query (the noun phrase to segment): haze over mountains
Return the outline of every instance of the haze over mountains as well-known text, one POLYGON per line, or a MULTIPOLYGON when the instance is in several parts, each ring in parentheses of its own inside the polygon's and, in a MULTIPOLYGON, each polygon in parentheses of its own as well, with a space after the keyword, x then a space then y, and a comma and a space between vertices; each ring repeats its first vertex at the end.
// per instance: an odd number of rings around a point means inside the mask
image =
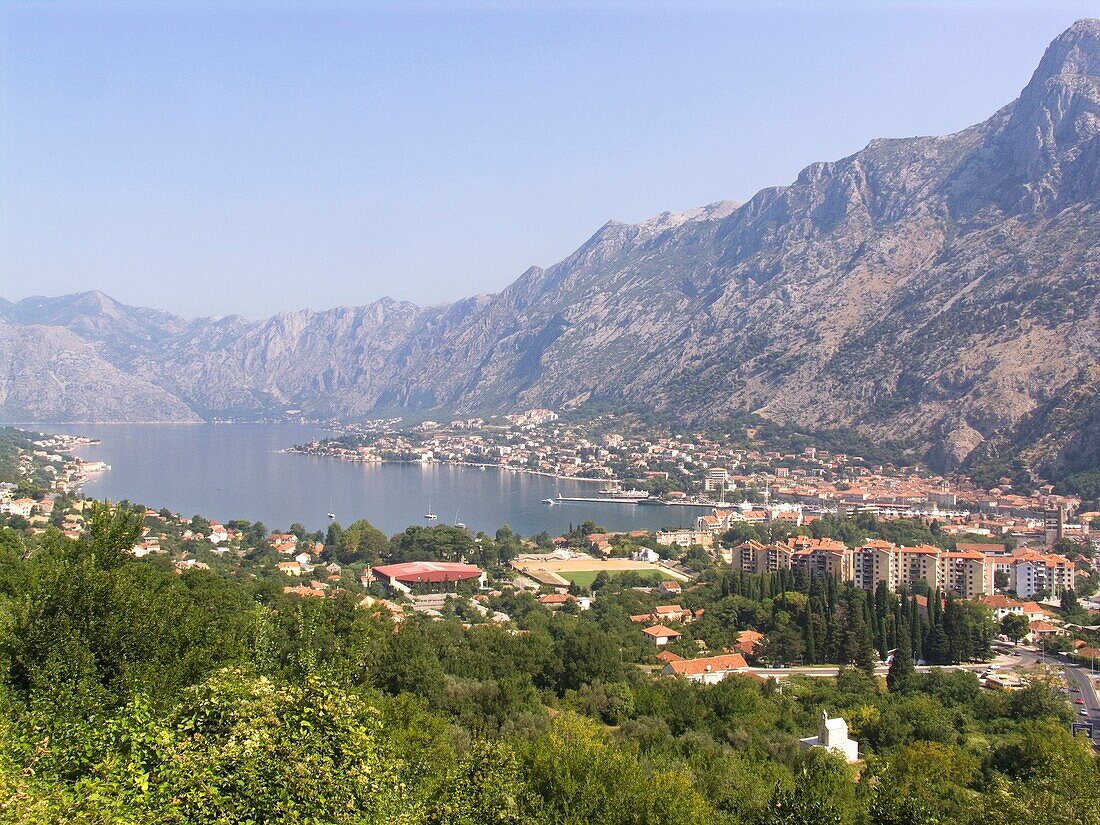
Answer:
POLYGON ((1054 40, 1019 98, 979 124, 949 136, 873 141, 850 158, 808 166, 791 186, 764 189, 742 206, 728 201, 631 225, 609 222, 565 260, 545 270, 533 266, 502 292, 429 309, 385 298, 367 306, 283 313, 254 323, 239 317, 187 321, 164 312, 125 306, 97 292, 0 304, 0 417, 9 420, 195 420, 212 417, 262 417, 294 407, 311 414, 353 419, 400 408, 460 413, 599 402, 643 403, 697 422, 744 410, 807 427, 855 427, 870 435, 913 442, 937 466, 948 467, 999 451, 1020 451, 1052 473, 1100 464, 1100 20, 1083 20, 1054 40))

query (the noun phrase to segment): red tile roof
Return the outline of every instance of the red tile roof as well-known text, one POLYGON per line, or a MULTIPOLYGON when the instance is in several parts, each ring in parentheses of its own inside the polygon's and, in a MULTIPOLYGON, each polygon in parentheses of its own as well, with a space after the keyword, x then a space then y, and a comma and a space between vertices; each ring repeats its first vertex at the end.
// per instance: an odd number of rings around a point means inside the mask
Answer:
POLYGON ((747 669, 748 665, 743 655, 739 654, 724 654, 716 656, 700 658, 669 663, 668 667, 673 674, 686 676, 703 674, 709 672, 721 672, 747 669))
POLYGON ((682 635, 680 633, 672 629, 662 625, 656 625, 643 630, 644 633, 654 638, 663 637, 673 637, 678 638, 682 635))

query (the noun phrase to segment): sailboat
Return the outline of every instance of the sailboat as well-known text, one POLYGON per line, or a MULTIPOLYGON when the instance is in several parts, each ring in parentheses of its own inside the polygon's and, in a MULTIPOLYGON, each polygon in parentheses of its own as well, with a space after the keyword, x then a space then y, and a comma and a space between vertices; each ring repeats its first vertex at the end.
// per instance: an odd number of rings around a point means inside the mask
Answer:
POLYGON ((465 530, 467 526, 465 523, 458 521, 458 510, 456 507, 456 511, 454 525, 457 529, 465 530))
POLYGON ((438 517, 433 513, 431 508, 431 504, 429 503, 428 511, 424 517, 426 521, 435 521, 438 517))

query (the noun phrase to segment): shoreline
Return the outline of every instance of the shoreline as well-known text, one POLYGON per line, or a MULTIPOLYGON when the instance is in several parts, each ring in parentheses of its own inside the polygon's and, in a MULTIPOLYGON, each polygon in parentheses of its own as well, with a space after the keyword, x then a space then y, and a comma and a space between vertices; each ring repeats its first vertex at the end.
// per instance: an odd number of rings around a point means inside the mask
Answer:
POLYGON ((427 461, 413 460, 370 458, 348 458, 296 449, 292 447, 279 450, 280 452, 351 463, 376 464, 444 465, 503 471, 533 475, 557 480, 593 483, 617 483, 617 479, 564 476, 532 469, 498 464, 432 459, 427 461))

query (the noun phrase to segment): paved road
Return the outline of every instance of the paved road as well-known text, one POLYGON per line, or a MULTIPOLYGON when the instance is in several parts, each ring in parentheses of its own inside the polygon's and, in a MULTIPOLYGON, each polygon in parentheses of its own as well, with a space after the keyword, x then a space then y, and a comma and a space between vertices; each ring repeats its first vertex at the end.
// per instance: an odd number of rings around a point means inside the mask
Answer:
POLYGON ((1079 687, 1080 693, 1070 693, 1073 700, 1080 696, 1084 701, 1084 706, 1073 704, 1075 716, 1075 721, 1092 721, 1094 725, 1094 735, 1093 740, 1094 746, 1100 748, 1100 704, 1088 668, 1067 662, 1063 662, 1067 679, 1071 686, 1079 687), (1088 716, 1082 716, 1078 712, 1083 706, 1088 712, 1088 716))
MULTIPOLYGON (((838 673, 838 668, 834 666, 793 666, 784 668, 770 668, 766 667, 750 668, 750 672, 766 677, 781 677, 793 675, 801 675, 821 677, 835 677, 838 673)), ((967 663, 956 665, 923 665, 915 667, 918 672, 926 673, 934 669, 959 670, 967 670, 973 672, 984 672, 992 664, 1003 667, 1016 664, 1021 660, 1004 652, 999 651, 992 661, 984 663, 967 663)), ((875 675, 886 676, 890 668, 886 664, 875 667, 875 675)))
POLYGON ((1015 661, 1021 665, 1028 665, 1040 662, 1063 668, 1067 683, 1080 689, 1079 693, 1070 692, 1071 703, 1074 715, 1074 721, 1092 721, 1094 725, 1093 745, 1100 750, 1100 701, 1091 678, 1089 668, 1073 663, 1064 656, 1056 654, 1043 655, 1040 651, 1027 647, 1020 646, 1014 649, 1021 655, 1015 661), (1080 696, 1084 701, 1084 705, 1077 705, 1074 700, 1080 696), (1082 715, 1078 712, 1084 706, 1088 715, 1082 715))

